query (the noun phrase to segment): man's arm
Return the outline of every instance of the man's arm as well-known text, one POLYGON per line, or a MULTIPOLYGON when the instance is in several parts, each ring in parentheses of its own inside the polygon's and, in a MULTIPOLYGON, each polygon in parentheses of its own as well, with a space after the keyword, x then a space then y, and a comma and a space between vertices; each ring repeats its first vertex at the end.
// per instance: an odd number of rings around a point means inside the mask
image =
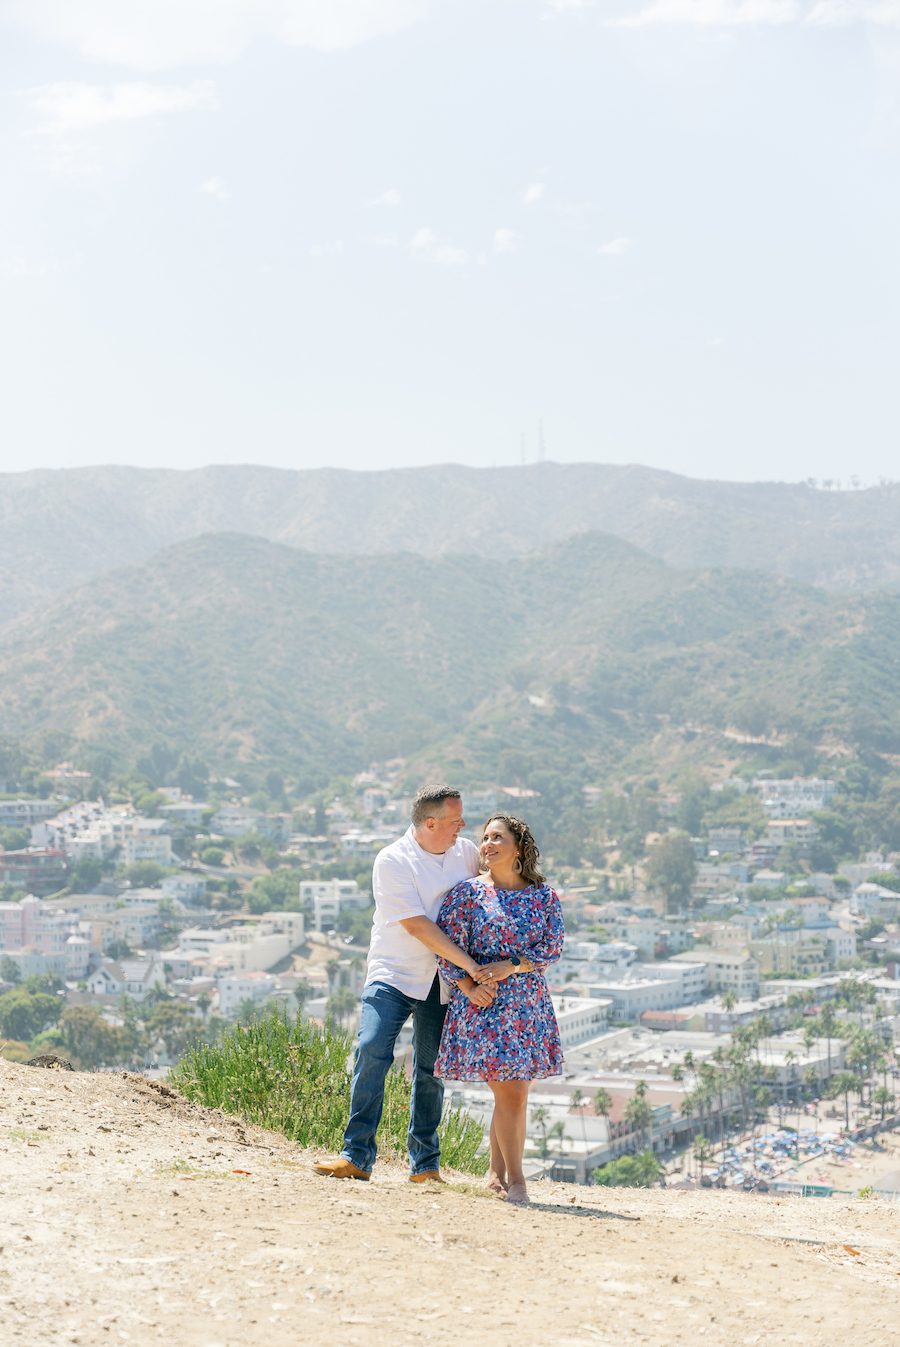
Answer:
POLYGON ((497 990, 496 985, 489 984, 481 986, 473 979, 471 969, 478 970, 480 966, 467 955, 433 922, 423 915, 402 919, 399 923, 405 930, 423 943, 433 952, 445 958, 458 967, 471 970, 464 978, 457 980, 456 984, 472 1002, 483 1008, 492 1004, 497 990))
POLYGON ((406 931, 424 944, 430 950, 454 965, 463 969, 473 978, 480 966, 467 954, 462 950, 430 919, 423 915, 401 919, 399 923, 406 931))

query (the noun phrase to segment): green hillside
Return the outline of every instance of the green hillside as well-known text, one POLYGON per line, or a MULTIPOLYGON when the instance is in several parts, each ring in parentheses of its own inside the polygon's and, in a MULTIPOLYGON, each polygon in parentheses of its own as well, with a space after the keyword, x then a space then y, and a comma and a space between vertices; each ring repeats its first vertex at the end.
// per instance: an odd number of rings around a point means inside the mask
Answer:
POLYGON ((593 533, 525 558, 323 557, 235 534, 210 536, 172 547, 142 566, 121 569, 61 598, 9 628, 0 647, 0 735, 42 755, 102 750, 122 765, 133 764, 155 743, 196 754, 218 770, 276 766, 313 785, 387 757, 465 768, 485 780, 524 775, 551 762, 587 781, 650 758, 660 735, 679 736, 688 760, 699 742, 721 757, 726 729, 898 752, 900 744, 900 595, 842 598, 761 573, 675 570, 616 539, 593 533))
POLYGON ((543 464, 516 468, 474 469, 452 466, 373 472, 279 470, 252 466, 213 467, 183 472, 116 467, 0 474, 0 624, 86 579, 99 577, 114 567, 146 561, 163 547, 209 533, 240 532, 316 553, 366 555, 412 552, 427 556, 466 554, 497 559, 524 556, 589 530, 610 533, 675 566, 690 568, 717 566, 760 570, 834 588, 868 588, 900 582, 900 485, 855 491, 824 491, 805 485, 698 481, 643 467, 590 464, 543 464))

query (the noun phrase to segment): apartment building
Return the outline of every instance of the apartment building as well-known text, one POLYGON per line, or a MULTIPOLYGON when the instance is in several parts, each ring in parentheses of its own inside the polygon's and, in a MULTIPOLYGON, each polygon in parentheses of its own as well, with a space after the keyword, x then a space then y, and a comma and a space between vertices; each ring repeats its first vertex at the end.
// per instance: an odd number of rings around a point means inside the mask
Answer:
POLYGON ((312 909, 312 925, 315 932, 322 933, 337 927, 339 917, 344 912, 368 909, 372 902, 371 896, 359 887, 357 881, 341 880, 324 881, 301 881, 299 885, 299 898, 301 907, 305 910, 312 909))
POLYGON ((759 966, 755 958, 745 952, 708 948, 698 948, 679 955, 679 961, 706 964, 706 993, 732 993, 740 1000, 755 1000, 759 994, 759 966))

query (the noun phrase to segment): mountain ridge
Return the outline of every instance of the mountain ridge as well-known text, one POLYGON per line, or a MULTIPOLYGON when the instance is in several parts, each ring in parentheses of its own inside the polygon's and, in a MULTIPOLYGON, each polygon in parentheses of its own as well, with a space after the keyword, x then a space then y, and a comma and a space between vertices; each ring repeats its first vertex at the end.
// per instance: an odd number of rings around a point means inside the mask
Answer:
POLYGON ((469 554, 493 557, 524 555, 583 532, 610 532, 671 564, 688 568, 716 566, 769 571, 833 588, 862 588, 900 584, 900 485, 845 492, 821 491, 804 484, 702 481, 638 465, 544 464, 520 467, 474 468, 454 465, 369 471, 217 465, 189 470, 106 467, 47 470, 0 475, 0 624, 78 583, 120 565, 144 561, 164 546, 209 532, 235 531, 326 554, 383 554, 404 550, 427 556, 469 554))
POLYGON ((550 757, 586 781, 618 764, 668 722, 704 726, 719 735, 730 725, 756 722, 813 738, 832 733, 856 747, 877 742, 886 752, 900 749, 900 594, 840 596, 764 573, 678 570, 609 535, 583 534, 525 558, 320 555, 240 534, 212 534, 172 545, 142 564, 118 568, 9 625, 0 649, 0 734, 40 751, 48 735, 65 756, 90 748, 131 764, 155 742, 186 746, 222 771, 265 761, 316 785, 384 758, 403 757, 463 765, 478 777, 503 771, 521 777, 550 757))

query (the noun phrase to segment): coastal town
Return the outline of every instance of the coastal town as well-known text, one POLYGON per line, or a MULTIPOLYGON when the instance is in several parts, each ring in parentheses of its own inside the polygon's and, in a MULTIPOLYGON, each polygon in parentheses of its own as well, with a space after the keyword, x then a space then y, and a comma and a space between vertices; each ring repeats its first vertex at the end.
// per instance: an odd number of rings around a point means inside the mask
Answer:
MULTIPOLYGON (((891 1150, 898 1086, 896 1043, 900 1020, 900 875, 895 854, 867 854, 829 874, 809 871, 819 815, 834 794, 832 781, 796 778, 740 781, 737 789, 756 797, 767 822, 752 840, 737 826, 719 826, 691 838, 691 892, 675 907, 648 888, 643 867, 613 867, 591 874, 565 867, 558 888, 568 928, 564 954, 547 972, 566 1056, 566 1076, 532 1086, 528 1146, 532 1175, 585 1184, 611 1165, 650 1154, 660 1182, 817 1191, 900 1189, 900 1157, 891 1150)), ((301 811, 264 812, 224 782, 215 806, 174 787, 158 789, 147 813, 130 803, 81 798, 85 775, 65 763, 53 770, 49 796, 0 798, 0 830, 23 845, 0 852, 0 1022, 5 1056, 24 1061, 36 1052, 63 1052, 96 1069, 122 1066, 162 1076, 197 1038, 212 1038, 227 1024, 277 1011, 354 1031, 373 902, 368 874, 376 851, 403 831, 410 801, 398 788, 399 764, 380 765, 352 780, 349 791, 301 811), (77 875, 95 879, 86 892, 77 875)), ((498 809, 527 810, 530 791, 496 789, 465 793, 469 821, 498 809)), ((483 1121, 490 1111, 487 1089, 460 1083, 449 1090, 450 1104, 483 1121)), ((409 1050, 409 1029, 398 1045, 401 1060, 409 1050)), ((649 837, 650 854, 668 835, 649 837)))

